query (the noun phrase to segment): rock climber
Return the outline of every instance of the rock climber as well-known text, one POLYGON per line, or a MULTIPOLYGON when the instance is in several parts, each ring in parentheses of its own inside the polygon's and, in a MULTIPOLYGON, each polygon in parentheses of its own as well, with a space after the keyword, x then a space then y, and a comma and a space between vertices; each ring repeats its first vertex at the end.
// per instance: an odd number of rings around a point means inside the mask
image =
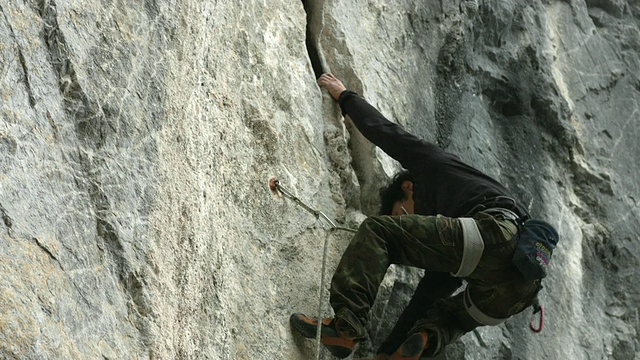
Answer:
MULTIPOLYGON (((348 115, 361 133, 370 141, 398 161, 411 175, 399 183, 404 196, 392 204, 391 215, 372 216, 364 220, 343 255, 331 281, 330 302, 336 316, 322 320, 321 342, 335 356, 343 359, 352 353, 357 343, 365 337, 365 326, 369 312, 388 267, 393 263, 425 269, 425 275, 415 294, 430 294, 424 302, 429 304, 427 313, 417 311, 421 299, 415 295, 398 322, 400 328, 394 336, 400 336, 402 340, 387 339, 388 343, 379 350, 376 359, 418 359, 422 356, 436 356, 447 345, 478 326, 497 325, 531 305, 541 287, 541 278, 524 277, 512 261, 518 244, 519 225, 529 218, 527 210, 511 196, 505 187, 487 175, 461 161, 457 156, 444 151, 432 143, 419 139, 385 117, 356 93, 347 89, 341 81, 332 74, 323 74, 317 81, 340 105, 343 115, 348 115), (444 283, 439 294, 431 294, 420 286, 429 286, 431 277, 444 283), (448 296, 461 278, 467 281, 465 290, 454 296, 448 296)), ((292 327, 306 338, 315 338, 318 321, 296 312, 290 319, 292 327)), ((558 241, 556 231, 545 223, 533 231, 558 241)))

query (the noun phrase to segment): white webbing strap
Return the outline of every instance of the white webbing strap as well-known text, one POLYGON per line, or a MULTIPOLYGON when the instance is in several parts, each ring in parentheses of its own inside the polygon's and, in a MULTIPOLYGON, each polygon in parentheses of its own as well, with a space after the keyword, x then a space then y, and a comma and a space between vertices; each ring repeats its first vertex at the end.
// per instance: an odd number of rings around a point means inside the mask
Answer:
POLYGON ((475 305, 471 299, 469 288, 467 285, 464 296, 464 301, 465 307, 468 313, 474 320, 483 325, 495 326, 500 324, 507 320, 506 318, 502 319, 498 318, 494 318, 484 313, 477 307, 475 305))
POLYGON ((472 218, 459 218, 461 224, 463 235, 463 253, 461 263, 459 269, 453 276, 456 277, 465 277, 470 275, 474 271, 482 256, 484 249, 484 242, 474 219, 472 218))

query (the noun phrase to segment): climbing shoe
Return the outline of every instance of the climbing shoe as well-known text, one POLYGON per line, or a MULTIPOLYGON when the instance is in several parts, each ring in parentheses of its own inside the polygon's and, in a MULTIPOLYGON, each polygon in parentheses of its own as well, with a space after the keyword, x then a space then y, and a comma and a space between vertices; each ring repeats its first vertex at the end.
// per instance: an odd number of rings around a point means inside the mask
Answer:
POLYGON ((428 344, 428 337, 426 332, 419 332, 415 333, 405 340, 398 350, 391 356, 391 360, 419 360, 423 351, 427 348, 428 344))
MULTIPOLYGON (((342 329, 336 326, 337 319, 333 318, 322 319, 321 336, 321 343, 335 356, 339 358, 346 358, 353 352, 356 342, 352 335, 353 331, 349 331, 348 328, 342 329)), ((296 313, 290 316, 290 322, 293 328, 297 330, 301 335, 307 338, 315 338, 318 324, 317 320, 312 319, 300 313, 296 313)))

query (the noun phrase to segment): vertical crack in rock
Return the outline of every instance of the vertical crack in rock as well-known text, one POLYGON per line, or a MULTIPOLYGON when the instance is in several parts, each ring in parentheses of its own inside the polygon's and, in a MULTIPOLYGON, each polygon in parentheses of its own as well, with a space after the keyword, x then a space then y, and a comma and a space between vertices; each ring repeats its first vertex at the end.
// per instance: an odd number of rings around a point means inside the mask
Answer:
MULTIPOLYGON (((32 88, 30 83, 29 74, 26 64, 25 58, 22 50, 18 44, 17 47, 19 62, 21 66, 23 71, 24 81, 29 101, 29 104, 32 109, 35 105, 35 99, 32 88)), ((4 16, 8 27, 14 40, 16 40, 16 37, 13 28, 7 18, 3 8, 0 5, 0 11, 4 16)))
POLYGON ((55 1, 51 0, 41 4, 40 12, 44 25, 44 40, 49 52, 49 60, 57 74, 59 89, 63 97, 65 111, 76 123, 76 131, 81 141, 94 148, 101 148, 105 143, 106 135, 111 132, 115 132, 115 128, 105 120, 108 112, 91 102, 79 83, 77 74, 71 59, 65 37, 59 26, 57 10, 55 1))
MULTIPOLYGON (((339 185, 337 181, 331 182, 331 190, 335 195, 338 202, 343 206, 346 202, 347 207, 359 209, 361 206, 361 198, 360 187, 354 184, 354 176, 357 172, 354 168, 352 154, 369 154, 368 150, 361 151, 360 146, 351 147, 348 143, 344 141, 344 134, 337 128, 325 127, 324 140, 327 147, 332 169, 339 177, 339 185)), ((319 35, 314 32, 314 24, 320 11, 317 7, 313 0, 301 0, 307 17, 306 32, 306 45, 307 51, 316 79, 326 72, 322 61, 322 57, 317 45, 319 40, 319 35)))
POLYGON ((101 169, 108 167, 105 158, 101 153, 106 144, 107 137, 118 132, 108 120, 111 112, 91 100, 80 85, 65 37, 59 26, 56 4, 54 0, 43 1, 39 3, 39 9, 44 25, 44 40, 49 52, 49 60, 57 74, 59 89, 64 99, 64 110, 70 119, 75 121, 76 134, 81 144, 89 150, 79 148, 73 158, 80 164, 82 171, 81 179, 77 179, 78 186, 88 193, 95 214, 96 230, 99 240, 98 248, 106 250, 113 263, 113 272, 120 282, 125 293, 130 298, 133 308, 129 311, 137 314, 134 324, 140 332, 143 342, 148 346, 152 341, 149 324, 145 318, 149 312, 149 304, 145 297, 143 281, 133 268, 123 241, 113 223, 113 212, 108 198, 102 188, 101 169))
POLYGON ((302 0, 303 6, 307 15, 306 36, 306 46, 307 50, 316 79, 320 77, 324 72, 321 60, 317 48, 314 35, 311 28, 312 18, 312 11, 310 1, 314 0, 302 0))
MULTIPOLYGON (((44 23, 44 39, 49 52, 49 59, 58 76, 60 90, 64 97, 65 111, 71 119, 77 119, 76 130, 80 140, 90 148, 99 148, 100 146, 90 140, 96 136, 90 136, 88 128, 95 116, 89 112, 90 107, 88 98, 78 83, 76 73, 68 55, 69 51, 63 34, 58 25, 56 3, 52 0, 41 3, 41 10, 40 14, 44 23)), ((112 229, 110 224, 105 225, 104 217, 108 212, 108 202, 101 189, 98 173, 92 169, 96 167, 95 161, 80 150, 75 158, 83 169, 84 178, 90 179, 91 188, 86 189, 92 201, 97 219, 97 233, 109 244, 113 238, 110 231, 104 229, 112 229)), ((110 247, 115 259, 120 259, 122 246, 110 247)), ((83 187, 84 182, 78 181, 78 186, 83 187)))
POLYGON ((26 87, 27 95, 28 93, 29 104, 31 108, 35 107, 35 100, 31 86, 29 78, 29 74, 24 56, 22 51, 19 47, 18 49, 19 61, 23 69, 24 81, 26 87))
MULTIPOLYGON (((145 319, 149 312, 149 306, 144 294, 144 286, 139 276, 133 269, 123 242, 116 228, 108 219, 111 212, 108 198, 102 189, 101 182, 96 178, 92 178, 90 187, 88 191, 94 205, 94 211, 96 215, 96 231, 98 236, 102 241, 114 264, 114 271, 122 285, 124 290, 131 300, 133 306, 139 317, 135 323, 136 328, 140 331, 145 345, 150 345, 152 341, 148 322, 145 319)), ((89 164, 90 160, 86 159, 81 163, 89 164)))

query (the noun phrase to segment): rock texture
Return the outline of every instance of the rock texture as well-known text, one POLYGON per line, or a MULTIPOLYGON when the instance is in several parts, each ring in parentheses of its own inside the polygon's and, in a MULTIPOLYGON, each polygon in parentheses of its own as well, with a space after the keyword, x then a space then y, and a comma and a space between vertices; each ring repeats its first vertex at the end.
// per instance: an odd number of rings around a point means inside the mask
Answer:
MULTIPOLYGON (((321 222, 293 202, 271 195, 266 182, 275 176, 299 198, 350 228, 377 210, 377 190, 399 166, 361 137, 314 81, 319 72, 332 71, 391 118, 421 136, 435 142, 507 184, 536 214, 556 224, 562 238, 541 298, 546 306, 546 330, 536 335, 528 331, 529 313, 518 315, 500 327, 477 329, 446 350, 446 359, 640 359, 639 288, 637 284, 640 223, 640 145, 640 4, 637 0, 515 1, 364 1, 342 0, 295 1, 57 0, 9 0, 0 4, 0 359, 330 359, 325 350, 316 355, 315 343, 292 336, 287 320, 291 312, 317 313, 320 298, 324 315, 328 313, 326 285, 350 234, 325 231, 321 222), (320 281, 325 245, 327 249, 327 277, 320 281)), ((409 296, 419 272, 392 267, 371 318, 370 341, 361 345, 358 356, 370 355, 409 296)))

